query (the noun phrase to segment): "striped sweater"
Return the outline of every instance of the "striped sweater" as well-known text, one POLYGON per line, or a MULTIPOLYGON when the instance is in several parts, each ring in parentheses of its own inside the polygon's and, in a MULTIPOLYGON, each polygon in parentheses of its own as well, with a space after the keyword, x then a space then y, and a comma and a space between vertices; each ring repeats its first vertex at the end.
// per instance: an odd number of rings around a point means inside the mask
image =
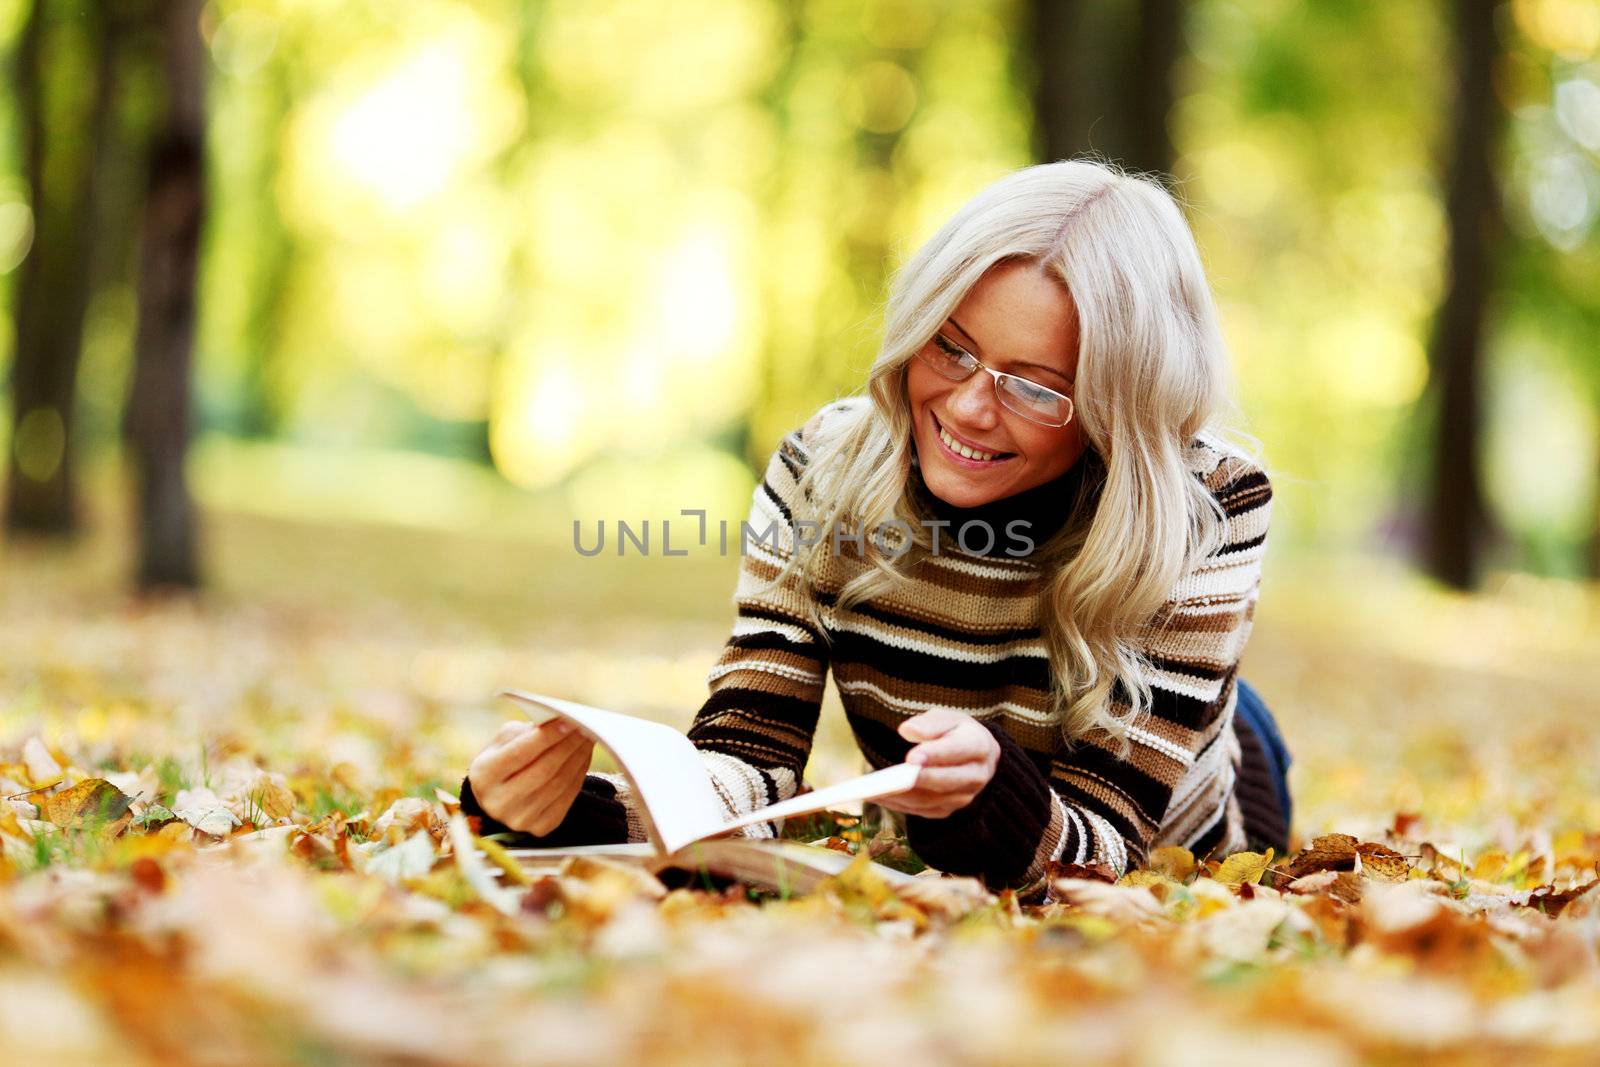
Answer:
MULTIPOLYGON (((1242 747, 1234 729, 1235 674, 1253 619, 1272 494, 1263 471, 1215 442, 1199 439, 1185 451, 1190 471, 1210 489, 1226 517, 1223 546, 1182 579, 1168 598, 1168 624, 1147 640, 1151 713, 1128 733, 1128 753, 1096 731, 1068 746, 1050 712, 1050 667, 1040 625, 1041 567, 1029 558, 1012 558, 997 544, 981 555, 951 543, 917 561, 903 585, 849 608, 838 607, 837 592, 864 564, 849 551, 827 552, 822 572, 810 579, 793 571, 774 586, 787 558, 787 545, 751 539, 742 561, 734 629, 709 677, 710 693, 689 732, 730 812, 749 812, 799 790, 830 669, 860 751, 874 768, 901 761, 910 747, 895 730, 905 719, 934 708, 952 708, 978 717, 1001 744, 996 775, 968 806, 945 819, 907 817, 908 842, 927 864, 950 873, 977 875, 994 887, 1036 885, 1051 861, 1103 864, 1119 874, 1143 862, 1152 847, 1181 844, 1200 854, 1238 850, 1250 843, 1236 789, 1242 747)), ((953 509, 938 501, 913 477, 921 503, 959 528, 963 519, 1026 519, 1030 538, 1042 544, 1097 487, 1093 452, 1061 479, 981 509, 953 509)), ((625 779, 593 774, 566 820, 540 843, 644 839, 625 779)), ((831 406, 782 441, 755 492, 749 524, 758 531, 789 520, 809 453, 806 437, 838 406, 831 406)), ((462 800, 467 812, 480 814, 467 782, 462 800)))

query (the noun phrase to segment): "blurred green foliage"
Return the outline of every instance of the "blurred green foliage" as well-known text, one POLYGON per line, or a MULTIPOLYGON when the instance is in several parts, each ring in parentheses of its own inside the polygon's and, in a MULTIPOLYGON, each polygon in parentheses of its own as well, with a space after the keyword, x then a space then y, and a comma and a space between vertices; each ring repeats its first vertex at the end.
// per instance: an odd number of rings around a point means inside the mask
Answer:
MULTIPOLYGON (((368 501, 374 512, 416 518, 461 507, 495 522, 469 466, 487 464, 543 502, 524 514, 644 517, 700 506, 736 521, 766 451, 821 402, 858 386, 873 355, 885 284, 895 264, 983 183, 1030 161, 1032 113, 1021 0, 408 0, 213 0, 203 22, 215 69, 210 107, 213 198, 203 268, 199 365, 203 436, 193 462, 203 497, 264 510, 368 501), (462 479, 413 460, 412 452, 457 459, 462 479)), ((1187 7, 1173 116, 1177 183, 1206 257, 1236 362, 1245 427, 1261 439, 1280 488, 1279 539, 1302 544, 1390 543, 1408 534, 1429 323, 1440 292, 1445 233, 1438 162, 1452 82, 1443 1, 1354 5, 1335 0, 1196 0, 1187 7)), ((1600 477, 1600 241, 1600 4, 1593 0, 1517 0, 1503 8, 1497 93, 1513 120, 1500 175, 1513 234, 1502 266, 1490 357, 1489 491, 1516 565, 1559 574, 1579 570, 1595 530, 1600 477)), ((121 282, 97 294, 90 311, 80 394, 85 434, 111 445, 133 343, 134 294, 121 282)), ((0 111, 0 286, 27 250, 31 220, 17 166, 17 117, 7 96, 0 111)), ((0 0, 0 50, 13 46, 28 0, 0 0)), ((136 79, 124 107, 141 107, 136 79)))

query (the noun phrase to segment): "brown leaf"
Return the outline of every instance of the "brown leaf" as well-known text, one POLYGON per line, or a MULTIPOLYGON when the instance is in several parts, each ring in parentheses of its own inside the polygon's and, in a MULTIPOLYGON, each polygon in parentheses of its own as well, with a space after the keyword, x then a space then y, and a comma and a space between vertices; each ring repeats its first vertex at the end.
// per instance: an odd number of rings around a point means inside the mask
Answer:
POLYGON ((1402 882, 1408 879, 1410 871, 1410 863, 1404 855, 1383 845, 1374 843, 1362 843, 1357 848, 1362 873, 1376 880, 1386 882, 1402 882))
POLYGON ((1583 884, 1559 891, 1553 886, 1543 886, 1531 891, 1524 905, 1552 917, 1561 915, 1568 905, 1600 886, 1600 879, 1596 879, 1583 884))
POLYGON ((129 874, 135 884, 149 893, 158 894, 165 888, 166 878, 164 870, 156 860, 148 856, 140 856, 128 868, 129 874))
POLYGON ((1423 821, 1422 814, 1415 812, 1396 812, 1390 831, 1395 838, 1409 838, 1420 829, 1423 821))
POLYGON ((1047 864, 1047 877, 1051 880, 1060 878, 1089 880, 1115 884, 1117 878, 1113 869, 1102 863, 1077 864, 1052 861, 1047 864))
POLYGON ((1303 895, 1325 895, 1347 903, 1356 903, 1362 898, 1364 886, 1360 874, 1350 871, 1320 870, 1294 880, 1286 887, 1288 892, 1303 895))
POLYGON ((1327 834, 1316 837, 1309 846, 1294 856, 1288 864, 1287 873, 1292 880, 1323 870, 1345 871, 1352 870, 1357 866, 1358 842, 1355 837, 1345 834, 1327 834))
POLYGON ((131 818, 130 809, 132 799, 104 779, 91 777, 61 792, 38 797, 37 802, 43 819, 63 828, 92 829, 109 836, 119 833, 131 818))

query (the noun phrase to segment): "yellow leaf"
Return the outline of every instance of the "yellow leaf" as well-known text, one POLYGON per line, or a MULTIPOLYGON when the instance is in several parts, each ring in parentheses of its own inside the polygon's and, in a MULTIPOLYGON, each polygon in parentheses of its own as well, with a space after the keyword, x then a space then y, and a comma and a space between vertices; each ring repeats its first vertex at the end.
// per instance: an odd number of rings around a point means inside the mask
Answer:
POLYGON ((1274 855, 1274 850, 1270 848, 1264 853, 1242 852, 1229 855, 1214 875, 1215 880, 1224 884, 1237 885, 1245 883, 1258 884, 1274 855))
POLYGON ((1480 856, 1470 872, 1472 878, 1488 881, 1493 881, 1499 878, 1505 871, 1509 862, 1508 858, 1504 852, 1497 850, 1489 850, 1480 856))
POLYGON ((93 827, 113 835, 128 821, 132 799, 104 779, 91 777, 66 790, 36 798, 42 818, 60 827, 73 828, 93 827))
POLYGON ((507 881, 518 886, 531 886, 532 880, 529 874, 517 860, 510 856, 504 848, 496 842, 482 838, 476 838, 475 842, 489 860, 502 870, 507 881))
POLYGON ((1153 871, 1157 871, 1177 881, 1184 881, 1195 872, 1197 866, 1195 858, 1189 849, 1179 846, 1168 846, 1155 849, 1150 852, 1147 865, 1153 871))

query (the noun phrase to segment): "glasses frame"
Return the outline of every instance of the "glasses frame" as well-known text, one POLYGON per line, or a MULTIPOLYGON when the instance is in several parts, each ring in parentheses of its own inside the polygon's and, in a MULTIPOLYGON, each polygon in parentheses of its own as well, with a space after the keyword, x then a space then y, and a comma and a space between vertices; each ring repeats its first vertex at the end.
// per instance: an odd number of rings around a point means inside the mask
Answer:
POLYGON ((1057 429, 1069 425, 1075 414, 1075 402, 1070 395, 1040 384, 1022 376, 997 371, 989 367, 961 345, 936 332, 934 336, 916 352, 916 357, 946 380, 957 383, 968 381, 980 369, 993 377, 996 400, 1007 410, 1029 421, 1057 429), (1009 394, 1001 388, 1007 378, 1060 398, 1066 402, 1066 416, 1061 422, 1047 421, 1008 403, 1009 394), (966 370, 960 377, 952 377, 945 369, 948 364, 940 362, 941 357, 928 351, 930 347, 941 348, 941 341, 956 352, 966 370))

